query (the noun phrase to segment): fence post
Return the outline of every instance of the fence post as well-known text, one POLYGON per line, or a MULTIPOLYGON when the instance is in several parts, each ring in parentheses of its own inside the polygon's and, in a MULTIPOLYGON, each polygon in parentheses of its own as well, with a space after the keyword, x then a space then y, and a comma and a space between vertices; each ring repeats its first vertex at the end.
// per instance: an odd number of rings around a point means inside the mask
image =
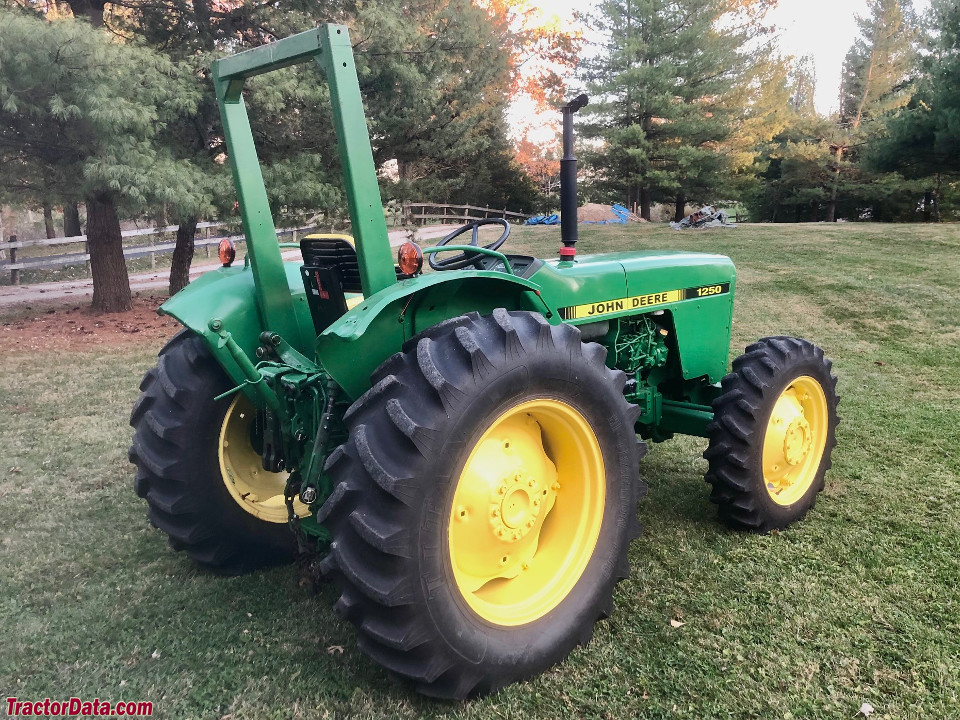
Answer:
MULTIPOLYGON (((19 269, 11 268, 10 274, 11 284, 14 285, 19 285, 20 280, 19 275, 19 269)), ((17 263, 17 248, 12 246, 9 250, 9 254, 10 264, 13 265, 17 263)), ((12 245, 17 242, 18 238, 16 234, 9 235, 9 241, 12 245)))
POLYGON ((204 247, 205 255, 208 259, 210 256, 210 247, 209 243, 210 235, 210 226, 208 225, 204 230, 204 238, 205 242, 204 247))

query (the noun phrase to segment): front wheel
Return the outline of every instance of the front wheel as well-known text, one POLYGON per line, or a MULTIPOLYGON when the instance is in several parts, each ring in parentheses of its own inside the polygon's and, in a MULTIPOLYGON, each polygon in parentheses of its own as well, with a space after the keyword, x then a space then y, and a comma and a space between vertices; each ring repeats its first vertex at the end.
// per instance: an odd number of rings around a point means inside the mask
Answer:
MULTIPOLYGON (((142 391, 129 420, 135 431, 129 457, 137 468, 135 491, 147 501, 150 522, 167 534, 173 549, 183 551, 200 564, 233 574, 292 559, 297 544, 288 524, 284 496, 287 474, 266 472, 254 444, 256 410, 241 394, 215 401, 216 397, 234 385, 197 335, 185 330, 174 337, 159 353, 158 365, 147 373, 140 386, 142 391)), ((307 507, 297 504, 298 514, 307 514, 307 507)))
POLYGON ((638 411, 623 398, 624 373, 606 368, 604 347, 582 342, 577 328, 551 324, 535 313, 497 311, 484 318, 474 313, 439 324, 409 342, 374 374, 374 386, 348 410, 349 440, 331 455, 326 466, 336 488, 318 514, 331 531, 331 549, 321 568, 337 581, 342 593, 335 609, 357 627, 359 648, 381 665, 416 684, 421 693, 456 699, 486 693, 559 663, 577 644, 589 641, 595 621, 611 612, 614 584, 628 574, 626 548, 637 531, 636 505, 644 489, 637 466, 643 447, 632 428, 638 411))
POLYGON ((714 487, 710 499, 718 505, 720 516, 733 526, 763 532, 784 528, 805 515, 814 504, 818 493, 823 489, 825 474, 831 466, 831 453, 836 444, 837 409, 836 378, 832 373, 832 364, 821 349, 808 341, 791 337, 779 336, 762 339, 746 348, 746 353, 734 360, 732 372, 721 380, 722 394, 713 402, 714 420, 708 428, 709 445, 704 455, 709 464, 706 480, 714 487))

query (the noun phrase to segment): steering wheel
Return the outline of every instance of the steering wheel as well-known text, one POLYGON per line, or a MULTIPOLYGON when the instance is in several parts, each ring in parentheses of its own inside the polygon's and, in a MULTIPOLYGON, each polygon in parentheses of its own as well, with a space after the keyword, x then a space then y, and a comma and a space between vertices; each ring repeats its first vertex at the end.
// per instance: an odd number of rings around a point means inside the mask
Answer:
MULTIPOLYGON (((479 228, 488 225, 500 225, 504 230, 497 240, 483 247, 492 250, 498 250, 506 241, 511 233, 510 225, 505 219, 497 218, 488 218, 471 222, 458 228, 441 239, 435 247, 444 246, 472 229, 471 239, 469 245, 479 247, 478 238, 479 228)), ((431 268, 438 271, 460 269, 473 265, 483 255, 479 253, 463 252, 457 255, 440 260, 435 259, 439 253, 429 253, 428 261, 431 268)))

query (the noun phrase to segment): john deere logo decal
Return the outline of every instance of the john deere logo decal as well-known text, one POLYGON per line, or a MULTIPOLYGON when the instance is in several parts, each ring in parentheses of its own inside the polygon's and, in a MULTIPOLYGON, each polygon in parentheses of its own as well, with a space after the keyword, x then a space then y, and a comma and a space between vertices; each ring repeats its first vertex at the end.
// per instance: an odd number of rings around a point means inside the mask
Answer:
POLYGON ((559 312, 562 319, 569 320, 583 319, 611 314, 634 311, 643 308, 667 304, 684 300, 696 299, 729 293, 730 283, 722 283, 682 289, 671 290, 617 299, 560 308, 559 312))

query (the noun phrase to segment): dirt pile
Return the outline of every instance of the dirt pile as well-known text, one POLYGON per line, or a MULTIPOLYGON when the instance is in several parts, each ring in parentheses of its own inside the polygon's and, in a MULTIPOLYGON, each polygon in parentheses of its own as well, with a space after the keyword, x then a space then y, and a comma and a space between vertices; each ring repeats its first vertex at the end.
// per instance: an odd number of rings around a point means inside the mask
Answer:
POLYGON ((610 205, 594 203, 587 203, 579 208, 578 217, 578 222, 599 222, 618 219, 614 213, 610 205))
MULTIPOLYGON (((611 220, 616 222, 620 219, 613 210, 611 205, 595 203, 587 203, 579 208, 578 215, 578 222, 602 222, 611 220)), ((627 220, 633 222, 647 222, 647 221, 632 213, 627 214, 627 220)))

